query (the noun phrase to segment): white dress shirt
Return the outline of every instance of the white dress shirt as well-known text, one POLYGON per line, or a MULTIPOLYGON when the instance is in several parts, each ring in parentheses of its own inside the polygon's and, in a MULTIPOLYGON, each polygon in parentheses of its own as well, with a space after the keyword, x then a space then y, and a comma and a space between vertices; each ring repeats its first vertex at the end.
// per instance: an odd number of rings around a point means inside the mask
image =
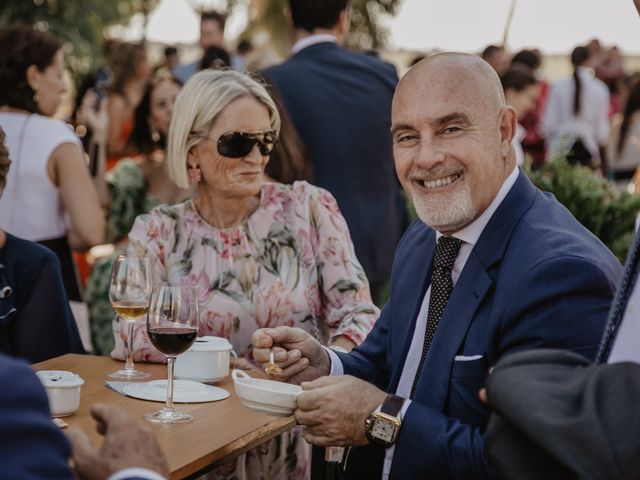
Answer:
POLYGON ((609 132, 609 93, 605 84, 594 77, 593 72, 589 69, 578 66, 577 73, 581 82, 580 113, 576 116, 573 112, 573 108, 575 88, 573 76, 559 81, 553 85, 550 91, 542 122, 542 132, 548 142, 548 157, 553 158, 559 155, 565 155, 576 140, 581 138, 586 148, 595 159, 599 158, 599 146, 607 143, 609 132))
MULTIPOLYGON (((486 210, 473 222, 452 235, 462 241, 460 249, 452 270, 452 280, 455 285, 474 247, 487 224, 516 181, 520 170, 516 167, 504 182, 495 198, 486 210)), ((417 319, 413 337, 395 394, 406 399, 398 417, 401 421, 412 402, 408 399, 421 357, 424 340, 431 288, 430 284, 425 294, 417 319)), ((344 368, 338 356, 328 348, 331 361, 331 376, 344 374, 344 368)), ((382 479, 387 480, 391 469, 395 446, 386 449, 382 479)), ((436 232, 436 240, 442 236, 441 232, 436 232)))
POLYGON ((525 157, 522 145, 521 143, 524 138, 526 134, 526 130, 517 122, 514 136, 512 140, 512 146, 514 150, 516 162, 517 166, 523 166, 525 157))
POLYGON ((337 39, 334 35, 328 34, 316 34, 301 38, 295 43, 292 48, 292 54, 295 54, 304 49, 313 45, 320 43, 330 42, 337 43, 337 39))
POLYGON ((109 477, 108 480, 125 480, 129 478, 143 478, 149 480, 167 480, 163 476, 156 472, 143 468, 127 468, 116 472, 109 477))

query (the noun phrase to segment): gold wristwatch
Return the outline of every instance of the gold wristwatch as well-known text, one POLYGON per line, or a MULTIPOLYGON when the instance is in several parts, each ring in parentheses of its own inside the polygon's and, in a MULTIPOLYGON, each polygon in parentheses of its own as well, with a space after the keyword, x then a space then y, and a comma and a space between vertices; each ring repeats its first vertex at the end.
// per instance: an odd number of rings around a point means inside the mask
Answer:
POLYGON ((369 441, 387 448, 393 445, 397 439, 401 425, 401 420, 397 417, 404 403, 404 398, 398 396, 393 394, 389 394, 379 409, 377 409, 368 416, 365 422, 365 432, 369 441))

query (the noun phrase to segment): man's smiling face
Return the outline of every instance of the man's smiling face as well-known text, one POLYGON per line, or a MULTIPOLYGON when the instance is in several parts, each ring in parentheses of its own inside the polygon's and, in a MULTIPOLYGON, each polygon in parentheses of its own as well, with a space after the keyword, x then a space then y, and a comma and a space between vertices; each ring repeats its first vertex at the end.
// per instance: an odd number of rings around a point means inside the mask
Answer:
POLYGON ((488 65, 480 59, 466 55, 446 54, 417 65, 400 82, 394 98, 392 113, 392 130, 396 168, 401 183, 412 199, 419 217, 431 227, 443 233, 453 233, 475 220, 492 202, 506 178, 516 165, 509 146, 515 125, 515 113, 511 107, 504 107, 504 99, 498 78, 488 65))

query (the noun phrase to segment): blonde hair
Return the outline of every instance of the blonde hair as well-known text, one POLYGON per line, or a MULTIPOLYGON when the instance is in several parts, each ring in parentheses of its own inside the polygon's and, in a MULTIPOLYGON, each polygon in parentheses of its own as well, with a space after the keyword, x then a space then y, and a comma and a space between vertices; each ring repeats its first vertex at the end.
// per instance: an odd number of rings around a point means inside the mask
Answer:
POLYGON ((263 85, 249 76, 232 70, 203 70, 191 77, 179 93, 174 105, 167 143, 167 167, 170 178, 181 188, 188 188, 187 163, 188 152, 208 134, 221 111, 233 101, 242 97, 253 97, 268 109, 272 130, 279 134, 280 118, 276 106, 263 85))

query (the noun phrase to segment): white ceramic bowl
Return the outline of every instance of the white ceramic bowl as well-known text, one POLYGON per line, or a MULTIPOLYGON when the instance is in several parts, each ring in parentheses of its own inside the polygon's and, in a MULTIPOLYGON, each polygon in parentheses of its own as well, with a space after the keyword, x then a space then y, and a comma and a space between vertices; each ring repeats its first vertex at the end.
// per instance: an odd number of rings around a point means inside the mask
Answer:
POLYGON ((71 415, 80 407, 80 399, 81 387, 84 383, 84 380, 76 374, 68 371, 58 371, 50 370, 48 371, 37 371, 36 374, 45 388, 48 398, 51 414, 54 417, 62 417, 71 415))
POLYGON ((190 380, 207 383, 212 383, 220 380, 226 377, 229 373, 231 352, 233 347, 227 339, 221 337, 207 336, 197 338, 189 350, 177 357, 174 366, 174 374, 176 378, 190 380))
POLYGON ((292 415, 296 407, 296 398, 302 391, 300 386, 271 380, 251 378, 245 371, 234 369, 232 373, 236 392, 243 404, 249 408, 256 411, 279 416, 283 416, 292 415))

